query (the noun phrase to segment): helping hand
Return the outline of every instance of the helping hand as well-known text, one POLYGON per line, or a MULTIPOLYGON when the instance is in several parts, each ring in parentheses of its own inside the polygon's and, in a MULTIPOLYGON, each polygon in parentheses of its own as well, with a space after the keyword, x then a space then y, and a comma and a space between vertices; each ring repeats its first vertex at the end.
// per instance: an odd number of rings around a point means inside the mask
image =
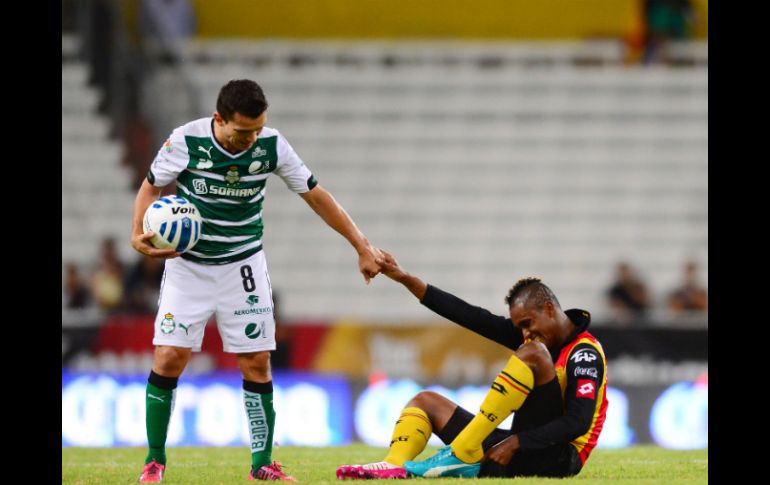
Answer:
POLYGON ((379 249, 381 257, 377 259, 377 263, 380 265, 381 271, 384 274, 395 281, 399 281, 406 273, 400 266, 393 255, 384 250, 379 249))
POLYGON ((359 254, 359 270, 363 275, 367 286, 375 276, 380 273, 381 268, 377 261, 381 256, 380 250, 369 245, 367 249, 359 254))

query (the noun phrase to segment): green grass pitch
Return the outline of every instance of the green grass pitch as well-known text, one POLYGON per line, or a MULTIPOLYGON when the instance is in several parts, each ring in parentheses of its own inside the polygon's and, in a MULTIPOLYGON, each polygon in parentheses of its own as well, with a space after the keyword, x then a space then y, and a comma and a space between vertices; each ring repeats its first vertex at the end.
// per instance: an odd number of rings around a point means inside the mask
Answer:
MULTIPOLYGON (((565 485, 576 482, 594 485, 625 484, 706 484, 708 480, 708 450, 682 451, 667 450, 652 446, 639 446, 620 450, 595 449, 584 469, 575 478, 567 479, 518 478, 515 483, 524 485, 551 483, 565 485)), ((163 484, 206 485, 245 483, 249 468, 250 458, 246 447, 230 448, 211 448, 190 447, 186 448, 171 448, 167 449, 168 467, 163 484)), ((146 451, 139 448, 62 448, 62 483, 75 485, 98 484, 123 484, 136 483, 146 451)), ((283 463, 287 472, 305 484, 331 484, 340 483, 335 476, 336 466, 382 460, 386 449, 357 444, 343 447, 313 448, 299 447, 280 447, 274 449, 273 458, 283 463)), ((511 479, 412 479, 432 485, 478 482, 485 485, 514 483, 511 479)), ((435 448, 428 448, 418 459, 427 458, 435 452, 435 448)))

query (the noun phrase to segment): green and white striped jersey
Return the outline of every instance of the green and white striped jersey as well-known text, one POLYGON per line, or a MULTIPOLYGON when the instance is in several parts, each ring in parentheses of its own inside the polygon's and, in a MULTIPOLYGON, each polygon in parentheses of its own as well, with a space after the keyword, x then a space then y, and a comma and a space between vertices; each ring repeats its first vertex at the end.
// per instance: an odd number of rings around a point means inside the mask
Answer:
POLYGON ((261 239, 263 233, 262 210, 268 176, 274 173, 281 177, 288 187, 297 194, 307 192, 317 185, 317 181, 285 138, 276 129, 264 127, 254 144, 248 150, 235 154, 228 153, 215 139, 213 133, 213 118, 209 117, 193 121, 175 129, 158 152, 147 175, 148 182, 157 187, 163 187, 176 180, 177 193, 193 202, 199 210, 203 219, 202 236, 194 248, 182 254, 182 258, 202 264, 224 264, 244 259, 262 249, 261 239))

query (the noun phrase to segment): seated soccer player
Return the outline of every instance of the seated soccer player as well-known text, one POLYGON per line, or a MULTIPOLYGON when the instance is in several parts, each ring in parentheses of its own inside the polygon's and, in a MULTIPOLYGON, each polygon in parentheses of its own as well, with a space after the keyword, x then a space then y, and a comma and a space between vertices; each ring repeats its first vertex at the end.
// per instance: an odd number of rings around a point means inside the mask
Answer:
POLYGON ((537 278, 520 279, 510 290, 505 300, 509 307, 509 318, 495 315, 441 290, 404 271, 390 254, 384 251, 384 260, 378 260, 384 274, 405 286, 427 307, 442 316, 515 351, 495 379, 477 414, 473 414, 440 395, 429 391, 420 392, 409 401, 396 422, 389 450, 383 461, 361 465, 345 465, 336 470, 339 479, 404 478, 409 474, 423 477, 532 476, 566 477, 579 473, 597 442, 606 417, 606 360, 600 344, 587 330, 591 319, 587 311, 576 309, 563 311, 554 293, 537 278), (423 462, 411 462, 426 446, 432 432, 448 445, 423 462), (515 411, 511 430, 497 429, 499 423, 515 411))

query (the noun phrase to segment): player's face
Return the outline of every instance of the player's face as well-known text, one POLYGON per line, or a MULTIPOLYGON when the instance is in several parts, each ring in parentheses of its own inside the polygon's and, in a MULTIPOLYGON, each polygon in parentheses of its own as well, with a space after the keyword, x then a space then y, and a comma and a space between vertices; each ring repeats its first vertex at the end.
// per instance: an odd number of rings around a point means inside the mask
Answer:
POLYGON ((266 111, 256 118, 251 118, 236 112, 231 120, 226 121, 217 113, 215 113, 215 122, 219 125, 222 145, 226 149, 232 153, 237 153, 248 149, 255 143, 259 134, 264 127, 267 121, 267 113, 266 111))
POLYGON ((546 345, 547 348, 551 349, 558 346, 558 326, 556 320, 556 314, 553 306, 550 302, 546 302, 542 310, 527 307, 522 303, 514 301, 514 305, 510 309, 510 316, 514 325, 522 330, 525 343, 529 341, 539 341, 546 345))

